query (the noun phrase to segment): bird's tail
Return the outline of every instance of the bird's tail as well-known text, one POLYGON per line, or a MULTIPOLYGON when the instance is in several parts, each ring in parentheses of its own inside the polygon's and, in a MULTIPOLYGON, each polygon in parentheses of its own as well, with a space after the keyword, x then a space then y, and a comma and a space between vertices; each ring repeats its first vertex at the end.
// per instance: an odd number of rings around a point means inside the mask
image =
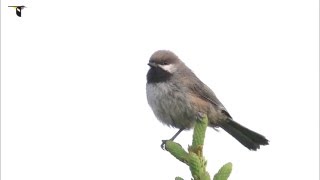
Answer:
POLYGON ((254 150, 254 151, 260 148, 260 145, 268 145, 268 141, 269 142, 264 136, 257 133, 243 126, 236 122, 231 119, 229 119, 229 120, 219 125, 222 128, 236 139, 243 145, 249 149, 250 150, 254 150))

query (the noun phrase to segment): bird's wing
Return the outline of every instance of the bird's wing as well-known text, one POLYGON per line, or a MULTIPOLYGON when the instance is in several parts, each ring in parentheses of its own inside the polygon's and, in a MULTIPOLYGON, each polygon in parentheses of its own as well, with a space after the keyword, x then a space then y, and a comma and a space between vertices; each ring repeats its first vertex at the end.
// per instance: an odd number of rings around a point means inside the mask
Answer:
POLYGON ((211 103, 212 105, 218 109, 220 109, 222 113, 231 118, 232 118, 230 114, 228 113, 226 109, 223 105, 218 99, 212 90, 199 79, 197 77, 193 79, 195 80, 193 81, 189 81, 188 86, 189 93, 190 93, 206 101, 211 103))
POLYGON ((219 107, 223 107, 222 103, 218 100, 213 91, 207 86, 199 80, 191 84, 189 84, 189 89, 193 95, 195 95, 206 101, 208 101, 215 106, 219 107))

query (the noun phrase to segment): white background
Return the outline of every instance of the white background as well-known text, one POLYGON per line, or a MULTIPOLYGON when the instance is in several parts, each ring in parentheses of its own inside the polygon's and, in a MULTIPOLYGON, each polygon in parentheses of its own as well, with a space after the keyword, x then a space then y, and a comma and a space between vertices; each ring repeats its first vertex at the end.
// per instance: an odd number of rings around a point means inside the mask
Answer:
MULTIPOLYGON (((177 160, 167 152, 160 149, 161 140, 171 137, 177 130, 164 126, 157 121, 147 103, 145 93, 146 74, 148 70, 147 62, 152 53, 159 49, 168 49, 174 52, 214 91, 236 121, 264 135, 270 140, 270 144, 255 152, 248 150, 222 130, 218 132, 208 128, 204 152, 211 177, 225 163, 232 161, 234 168, 229 180, 310 179, 319 180, 319 78, 319 5, 317 0, 281 0, 259 1, 254 0, 198 1, 97 1, 56 0, 52 1, 8 1, 2 0, 1 8, 1 179, 6 180, 54 180, 151 179, 164 180, 180 176, 186 179, 191 178, 188 167, 177 160), (21 19, 15 15, 15 10, 7 5, 25 5, 21 19)), ((181 134, 176 140, 185 147, 191 143, 192 130, 181 134)))

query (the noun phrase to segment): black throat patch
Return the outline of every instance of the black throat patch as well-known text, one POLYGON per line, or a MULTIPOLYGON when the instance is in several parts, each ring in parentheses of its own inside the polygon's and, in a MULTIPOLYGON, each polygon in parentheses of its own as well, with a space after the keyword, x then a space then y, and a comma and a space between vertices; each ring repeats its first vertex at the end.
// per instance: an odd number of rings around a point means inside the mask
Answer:
POLYGON ((166 71, 161 68, 157 67, 151 67, 148 72, 147 75, 147 83, 155 83, 168 81, 172 75, 172 74, 166 71))

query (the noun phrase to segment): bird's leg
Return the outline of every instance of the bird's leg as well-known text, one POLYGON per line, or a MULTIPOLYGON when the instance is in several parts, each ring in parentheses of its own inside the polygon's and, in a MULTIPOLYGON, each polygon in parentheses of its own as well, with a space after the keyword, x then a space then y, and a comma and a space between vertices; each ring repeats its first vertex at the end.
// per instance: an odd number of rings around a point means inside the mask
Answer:
POLYGON ((168 140, 173 141, 184 129, 185 128, 180 128, 182 129, 178 129, 180 130, 171 138, 168 140))
POLYGON ((184 129, 185 128, 180 128, 182 129, 178 129, 180 130, 176 133, 175 133, 173 137, 168 140, 162 140, 161 148, 164 149, 165 145, 166 142, 169 141, 173 141, 184 129))

